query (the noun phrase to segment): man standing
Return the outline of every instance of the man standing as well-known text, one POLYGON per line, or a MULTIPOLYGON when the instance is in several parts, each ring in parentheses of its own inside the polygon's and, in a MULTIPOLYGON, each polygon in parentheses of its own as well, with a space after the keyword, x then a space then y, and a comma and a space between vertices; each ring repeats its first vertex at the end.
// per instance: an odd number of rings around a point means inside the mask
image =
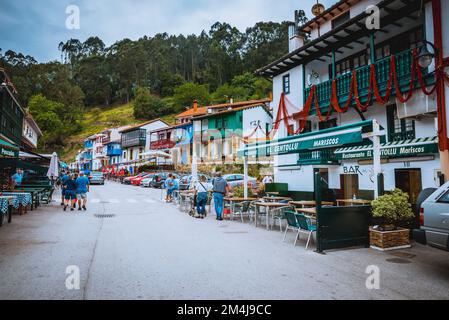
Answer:
POLYGON ((16 173, 12 176, 12 179, 15 186, 21 186, 23 178, 23 173, 21 169, 17 169, 16 173))
POLYGON ((224 198, 228 190, 228 184, 226 180, 222 177, 220 172, 216 172, 216 177, 213 181, 213 194, 215 209, 217 217, 217 220, 222 221, 223 219, 223 214, 224 198))
POLYGON ((84 172, 80 172, 79 176, 76 180, 77 188, 78 210, 81 211, 82 209, 87 211, 86 207, 87 201, 87 192, 89 192, 89 179, 85 176, 84 172))
POLYGON ((267 184, 273 183, 273 179, 271 175, 265 175, 265 176, 262 181, 262 184, 265 186, 267 184))

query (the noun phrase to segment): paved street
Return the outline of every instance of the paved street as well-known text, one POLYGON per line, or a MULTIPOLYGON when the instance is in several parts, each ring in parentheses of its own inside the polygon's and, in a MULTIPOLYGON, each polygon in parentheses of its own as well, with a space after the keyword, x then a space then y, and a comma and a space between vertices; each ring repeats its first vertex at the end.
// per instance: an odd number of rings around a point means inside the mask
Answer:
POLYGON ((13 224, 0 228, 0 299, 422 299, 449 299, 449 253, 417 245, 413 249, 390 253, 383 253, 364 248, 329 252, 324 256, 304 249, 304 241, 300 241, 296 248, 292 245, 293 233, 284 244, 280 231, 268 232, 262 228, 257 229, 252 225, 226 221, 219 224, 211 215, 205 220, 192 219, 174 206, 161 202, 161 191, 120 185, 110 182, 103 186, 93 186, 87 213, 63 212, 58 201, 23 216, 13 216, 13 224), (368 290, 365 285, 366 277, 365 270, 370 264, 380 267, 380 290, 368 290), (67 276, 65 272, 68 265, 77 265, 80 270, 80 290, 67 290, 65 284, 67 276), (96 218, 94 214, 112 214, 116 217, 104 219, 96 218))

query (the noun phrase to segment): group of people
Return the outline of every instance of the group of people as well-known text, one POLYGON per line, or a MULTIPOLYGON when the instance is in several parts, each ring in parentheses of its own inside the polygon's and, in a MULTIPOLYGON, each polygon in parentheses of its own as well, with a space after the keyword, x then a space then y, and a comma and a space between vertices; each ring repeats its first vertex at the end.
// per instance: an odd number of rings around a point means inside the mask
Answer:
POLYGON ((86 210, 87 200, 87 194, 89 191, 89 181, 88 177, 86 177, 84 172, 80 172, 79 175, 75 173, 66 172, 62 172, 60 179, 61 190, 62 196, 61 201, 61 205, 65 212, 69 207, 72 212, 76 209, 76 204, 78 204, 78 211, 86 210))
POLYGON ((166 202, 172 202, 173 200, 173 193, 178 190, 179 190, 179 185, 178 181, 172 173, 168 174, 166 181, 165 179, 164 187, 167 191, 166 198, 166 202))

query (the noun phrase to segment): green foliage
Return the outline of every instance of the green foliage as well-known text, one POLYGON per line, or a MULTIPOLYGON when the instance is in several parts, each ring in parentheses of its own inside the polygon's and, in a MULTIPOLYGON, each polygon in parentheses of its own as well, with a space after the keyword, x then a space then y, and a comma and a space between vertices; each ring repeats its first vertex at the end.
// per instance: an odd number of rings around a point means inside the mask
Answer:
MULTIPOLYGON (((244 196, 244 187, 242 186, 236 186, 232 188, 232 192, 234 197, 243 198, 244 196)), ((248 188, 248 197, 253 197, 254 195, 254 194, 251 188, 248 188)))
POLYGON ((395 224, 402 221, 405 221, 414 217, 414 215, 409 202, 409 198, 408 194, 404 192, 399 189, 395 189, 390 193, 382 196, 372 202, 372 210, 374 218, 380 218, 390 224, 395 224))
POLYGON ((173 99, 175 110, 180 111, 187 107, 191 107, 194 100, 197 100, 200 105, 206 105, 210 103, 210 95, 208 89, 206 85, 201 85, 189 82, 177 87, 174 91, 173 99))
POLYGON ((151 94, 147 88, 138 88, 136 91, 136 96, 132 104, 134 117, 138 119, 153 119, 169 113, 170 111, 169 105, 163 100, 156 96, 151 94))

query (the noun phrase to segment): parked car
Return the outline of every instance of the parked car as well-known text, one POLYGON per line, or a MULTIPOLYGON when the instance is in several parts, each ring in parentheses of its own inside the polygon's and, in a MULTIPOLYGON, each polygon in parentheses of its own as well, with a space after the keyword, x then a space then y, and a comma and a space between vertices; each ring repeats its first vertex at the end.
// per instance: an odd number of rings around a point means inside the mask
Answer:
MULTIPOLYGON (((187 175, 180 178, 179 185, 179 189, 182 190, 188 190, 189 187, 192 179, 192 175, 187 175)), ((210 177, 204 174, 198 174, 199 178, 204 177, 206 178, 207 184, 211 187, 212 187, 212 183, 211 185, 212 180, 210 177)))
MULTIPOLYGON (((227 181, 229 186, 232 188, 238 186, 243 186, 244 182, 244 175, 242 174, 226 174, 228 175, 223 175, 223 178, 227 181)), ((255 187, 257 183, 257 179, 252 177, 249 177, 248 175, 248 183, 249 187, 254 188, 256 188, 255 187)))
POLYGON ((132 184, 132 180, 140 177, 146 174, 147 173, 141 173, 139 174, 134 176, 128 177, 123 179, 123 183, 128 185, 132 184))
POLYGON ((150 175, 146 177, 141 181, 140 185, 143 187, 150 187, 152 181, 154 176, 156 175, 154 174, 150 174, 150 175))
POLYGON ((124 184, 129 184, 127 185, 131 184, 131 179, 135 178, 141 175, 139 174, 140 175, 136 175, 124 178, 122 182, 124 184))
POLYGON ((89 176, 89 180, 91 185, 97 184, 100 185, 104 185, 105 183, 104 174, 101 172, 94 172, 96 171, 90 173, 92 174, 89 176))
POLYGON ((142 180, 151 176, 151 175, 152 174, 148 173, 144 175, 133 179, 131 180, 131 184, 133 185, 140 186, 142 180))
POLYGON ((419 206, 420 214, 420 220, 421 226, 420 230, 414 230, 414 236, 417 241, 423 244, 425 244, 449 251, 449 182, 448 182, 429 195, 419 206))
MULTIPOLYGON (((154 175, 153 179, 150 183, 150 187, 157 188, 161 188, 163 187, 165 182, 168 177, 168 174, 170 173, 164 172, 162 173, 158 173, 154 175)), ((173 173, 171 174, 175 176, 175 179, 179 179, 181 177, 177 174, 173 173)))

